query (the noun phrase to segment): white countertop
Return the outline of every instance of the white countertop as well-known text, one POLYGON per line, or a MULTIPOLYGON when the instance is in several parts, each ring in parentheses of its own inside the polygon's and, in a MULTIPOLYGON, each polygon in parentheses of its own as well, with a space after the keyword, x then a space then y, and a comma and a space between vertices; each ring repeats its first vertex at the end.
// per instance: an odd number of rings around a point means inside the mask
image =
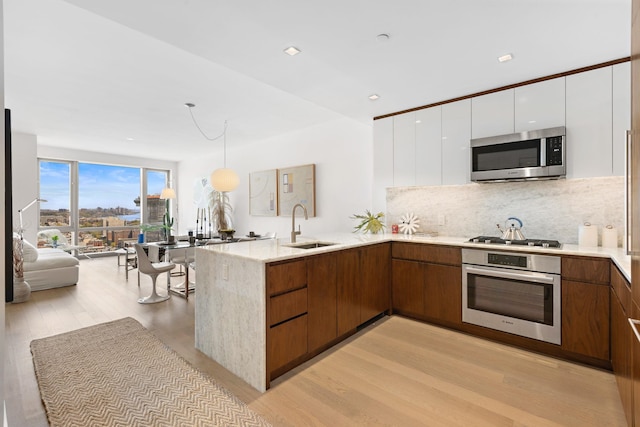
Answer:
POLYGON ((335 243, 331 246, 309 249, 303 249, 290 247, 289 239, 276 239, 254 240, 235 243, 205 246, 199 249, 262 262, 273 262, 340 250, 376 243, 394 241, 425 243, 497 250, 529 252, 609 258, 616 264, 627 280, 631 281, 631 259, 622 248, 613 249, 598 247, 582 247, 577 245, 563 244, 561 248, 545 248, 537 247, 496 245, 468 242, 469 238, 461 237, 393 234, 389 233, 376 235, 347 233, 328 233, 316 236, 298 236, 297 243, 314 242, 322 242, 335 243))

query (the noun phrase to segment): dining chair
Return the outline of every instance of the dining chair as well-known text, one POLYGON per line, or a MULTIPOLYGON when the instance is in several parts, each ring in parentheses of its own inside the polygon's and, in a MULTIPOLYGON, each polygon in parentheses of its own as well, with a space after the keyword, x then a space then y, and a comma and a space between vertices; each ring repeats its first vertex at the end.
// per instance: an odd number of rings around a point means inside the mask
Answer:
POLYGON ((195 283, 189 279, 189 272, 190 268, 195 268, 195 254, 193 246, 188 248, 172 249, 168 251, 169 261, 179 265, 184 266, 185 272, 185 277, 184 281, 176 285, 171 286, 171 290, 178 293, 178 295, 183 296, 188 299, 188 294, 195 291, 195 283))
POLYGON ((167 291, 167 295, 159 295, 156 290, 156 281, 158 276, 163 273, 169 272, 175 268, 176 264, 172 262, 154 262, 152 263, 142 245, 136 243, 135 245, 138 261, 138 272, 149 275, 152 280, 152 291, 150 295, 146 297, 138 299, 138 302, 142 304, 147 304, 160 302, 168 300, 171 296, 167 291))

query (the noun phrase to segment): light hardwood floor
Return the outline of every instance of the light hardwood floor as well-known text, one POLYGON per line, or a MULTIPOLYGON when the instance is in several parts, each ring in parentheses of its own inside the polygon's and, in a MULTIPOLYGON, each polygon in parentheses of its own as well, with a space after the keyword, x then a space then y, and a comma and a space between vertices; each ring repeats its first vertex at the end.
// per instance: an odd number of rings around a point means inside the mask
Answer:
POLYGON ((200 370, 208 374, 276 426, 578 426, 624 426, 625 422, 614 378, 611 373, 520 350, 395 316, 383 319, 337 346, 273 382, 270 390, 263 394, 256 391, 194 348, 194 300, 175 297, 166 302, 152 305, 139 305, 136 298, 150 293, 150 280, 144 275, 140 290, 136 284, 135 271, 126 282, 123 267, 118 268, 115 257, 81 261, 79 286, 35 292, 27 303, 6 305, 5 392, 9 427, 47 426, 34 374, 29 346, 30 340, 128 316, 135 318, 200 370))

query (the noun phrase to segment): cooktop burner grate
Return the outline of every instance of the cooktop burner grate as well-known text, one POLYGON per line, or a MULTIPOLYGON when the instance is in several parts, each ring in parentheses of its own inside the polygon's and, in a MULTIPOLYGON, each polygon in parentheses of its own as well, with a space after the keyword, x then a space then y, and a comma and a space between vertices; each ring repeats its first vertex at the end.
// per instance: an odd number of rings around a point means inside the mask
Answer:
POLYGON ((479 236, 469 239, 469 242, 475 243, 492 244, 512 245, 525 246, 532 246, 554 248, 560 248, 561 246, 560 242, 556 240, 533 239, 517 240, 504 240, 498 237, 492 236, 479 236))

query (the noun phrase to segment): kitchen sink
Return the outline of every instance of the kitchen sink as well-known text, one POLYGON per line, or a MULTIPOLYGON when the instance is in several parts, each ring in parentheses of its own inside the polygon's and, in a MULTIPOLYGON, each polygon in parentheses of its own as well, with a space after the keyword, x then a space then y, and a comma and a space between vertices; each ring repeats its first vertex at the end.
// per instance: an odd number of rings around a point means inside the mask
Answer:
POLYGON ((325 247, 334 245, 337 243, 325 242, 306 242, 302 243, 295 243, 282 245, 288 247, 302 249, 311 249, 325 247))

